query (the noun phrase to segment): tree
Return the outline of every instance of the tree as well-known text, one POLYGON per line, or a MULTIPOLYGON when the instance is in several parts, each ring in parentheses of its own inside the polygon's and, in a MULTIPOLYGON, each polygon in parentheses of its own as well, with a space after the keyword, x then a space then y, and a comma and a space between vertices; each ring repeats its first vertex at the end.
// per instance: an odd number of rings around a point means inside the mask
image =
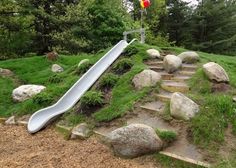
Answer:
POLYGON ((91 52, 106 48, 109 46, 113 45, 119 41, 122 37, 123 32, 127 28, 128 24, 126 24, 126 20, 129 20, 129 17, 122 6, 121 1, 113 0, 109 1, 105 0, 81 0, 77 6, 72 6, 68 8, 67 14, 64 19, 71 23, 71 27, 65 31, 61 33, 57 33, 54 38, 68 39, 59 45, 61 49, 66 50, 63 46, 68 46, 69 52, 75 53, 80 52, 91 52))
POLYGON ((193 22, 192 26, 195 28, 193 33, 194 37, 194 45, 191 47, 205 51, 210 52, 230 54, 236 53, 236 15, 236 0, 219 0, 215 1, 209 0, 203 0, 198 6, 192 18, 193 22))
POLYGON ((33 45, 36 52, 40 55, 44 54, 44 53, 52 50, 53 46, 55 46, 57 42, 53 40, 53 34, 59 32, 63 32, 64 30, 67 26, 67 21, 60 19, 60 17, 62 17, 67 14, 66 13, 66 7, 71 4, 75 4, 77 2, 73 0, 29 0, 28 7, 34 17, 34 25, 35 35, 33 39, 34 44, 33 45))
POLYGON ((25 53, 30 51, 31 40, 31 36, 33 33, 30 29, 32 21, 32 17, 28 16, 27 13, 23 7, 25 3, 25 1, 21 0, 20 2, 12 0, 1 0, 0 3, 0 52, 1 56, 0 59, 5 59, 9 57, 16 57, 17 55, 21 55, 25 53))

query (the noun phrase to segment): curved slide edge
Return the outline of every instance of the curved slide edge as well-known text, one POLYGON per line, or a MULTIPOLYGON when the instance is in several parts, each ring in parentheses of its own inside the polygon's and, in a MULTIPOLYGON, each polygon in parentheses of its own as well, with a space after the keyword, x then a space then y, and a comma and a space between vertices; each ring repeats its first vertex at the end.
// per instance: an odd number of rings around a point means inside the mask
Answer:
POLYGON ((134 40, 130 43, 128 44, 126 40, 122 40, 118 43, 109 51, 95 64, 69 89, 59 100, 58 102, 53 105, 35 112, 30 118, 27 127, 29 133, 35 133, 42 129, 43 128, 53 119, 64 113, 73 107, 79 100, 82 96, 98 79, 110 66, 120 55, 127 46, 131 44, 134 40))

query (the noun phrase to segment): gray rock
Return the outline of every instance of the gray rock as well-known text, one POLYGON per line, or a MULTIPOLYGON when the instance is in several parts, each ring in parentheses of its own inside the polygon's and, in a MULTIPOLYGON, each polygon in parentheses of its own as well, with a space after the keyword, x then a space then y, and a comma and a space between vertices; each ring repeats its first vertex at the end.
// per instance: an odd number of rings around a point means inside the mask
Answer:
POLYGON ((79 68, 82 64, 90 62, 89 61, 89 59, 83 59, 85 60, 81 60, 78 65, 79 68))
POLYGON ((16 116, 12 116, 6 120, 5 123, 5 124, 10 125, 15 125, 16 124, 15 117, 16 116))
POLYGON ((146 125, 140 124, 132 124, 115 130, 108 134, 107 139, 116 154, 120 156, 131 158, 158 151, 161 150, 163 143, 154 130, 154 129, 146 125))
POLYGON ((23 85, 13 90, 12 94, 13 100, 18 102, 22 102, 38 94, 43 91, 43 90, 47 88, 46 87, 41 85, 23 85))
POLYGON ((12 76, 13 74, 13 72, 8 69, 4 69, 0 68, 0 76, 4 76, 2 77, 8 76, 12 76))
POLYGON ((150 49, 146 51, 150 58, 160 58, 161 56, 159 51, 155 49, 150 49))
POLYGON ((133 80, 132 81, 135 87, 135 88, 140 89, 145 88, 143 87, 155 86, 161 79, 161 75, 159 73, 152 70, 145 70, 140 73, 134 76, 133 80))
POLYGON ((199 111, 199 106, 193 101, 181 93, 180 93, 177 92, 172 95, 170 103, 170 110, 171 116, 172 116, 178 119, 189 120, 195 116, 199 111))
POLYGON ((236 102, 236 96, 234 96, 233 99, 234 102, 236 102))
POLYGON ((72 129, 71 135, 71 139, 84 139, 88 138, 91 134, 91 131, 86 123, 82 123, 78 125, 72 129))
POLYGON ((220 65, 213 62, 209 62, 209 63, 203 65, 203 69, 205 73, 209 79, 217 82, 224 82, 228 83, 229 82, 229 78, 227 73, 226 72, 220 65))
POLYGON ((51 72, 58 73, 65 71, 64 70, 62 67, 57 64, 53 64, 51 70, 53 71, 51 72))
POLYGON ((179 56, 182 60, 182 62, 190 64, 198 62, 200 58, 198 54, 196 52, 190 51, 186 51, 188 52, 184 52, 178 55, 178 58, 179 56))
POLYGON ((169 73, 172 73, 178 70, 182 65, 182 60, 178 57, 174 55, 168 55, 164 57, 163 65, 165 70, 169 73))

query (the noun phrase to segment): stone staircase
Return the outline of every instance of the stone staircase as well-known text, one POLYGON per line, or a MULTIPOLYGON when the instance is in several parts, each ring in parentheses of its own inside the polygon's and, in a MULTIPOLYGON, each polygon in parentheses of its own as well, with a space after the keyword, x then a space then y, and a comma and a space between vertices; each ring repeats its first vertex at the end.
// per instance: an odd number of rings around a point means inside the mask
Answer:
POLYGON ((175 92, 187 93, 190 89, 188 85, 187 86, 187 81, 192 77, 190 76, 194 75, 197 69, 197 65, 191 64, 182 64, 182 66, 180 70, 176 72, 171 74, 166 72, 163 65, 163 61, 161 60, 156 59, 155 61, 154 59, 146 63, 150 69, 157 72, 161 74, 162 78, 161 89, 159 93, 155 95, 155 99, 156 97, 157 101, 147 103, 141 106, 140 107, 144 110, 151 112, 163 113, 163 112, 165 108, 165 104, 170 101, 172 94, 175 92))

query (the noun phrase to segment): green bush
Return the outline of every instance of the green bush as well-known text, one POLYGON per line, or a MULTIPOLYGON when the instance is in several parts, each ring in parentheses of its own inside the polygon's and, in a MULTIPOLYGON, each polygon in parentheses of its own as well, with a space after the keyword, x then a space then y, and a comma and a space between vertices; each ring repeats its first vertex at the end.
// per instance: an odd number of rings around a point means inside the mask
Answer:
POLYGON ((44 106, 46 106, 53 102, 53 97, 48 94, 44 92, 43 92, 39 94, 34 96, 33 99, 33 103, 44 106))
POLYGON ((49 77, 48 82, 51 83, 56 83, 54 84, 58 83, 61 83, 63 80, 64 79, 60 76, 56 74, 54 75, 49 77))
POLYGON ((82 64, 78 67, 77 66, 76 73, 79 75, 83 74, 89 70, 92 65, 92 63, 88 62, 86 62, 82 64))
POLYGON ((139 51, 135 45, 131 45, 129 46, 124 50, 123 55, 128 56, 129 57, 138 53, 139 51))
POLYGON ((156 130, 157 135, 165 142, 167 143, 171 143, 175 141, 177 138, 177 134, 175 132, 171 131, 164 131, 156 130))
POLYGON ((107 74, 101 78, 100 84, 99 84, 101 88, 111 88, 115 86, 119 78, 118 76, 110 73, 111 74, 107 74))
POLYGON ((117 74, 121 74, 126 72, 130 70, 133 65, 133 63, 131 59, 123 58, 125 59, 122 59, 119 61, 114 65, 113 69, 117 74))
POLYGON ((93 91, 89 91, 83 96, 82 97, 80 101, 81 103, 82 108, 83 107, 88 107, 86 108, 93 106, 93 107, 96 106, 101 106, 105 103, 104 102, 103 96, 101 92, 93 91))

